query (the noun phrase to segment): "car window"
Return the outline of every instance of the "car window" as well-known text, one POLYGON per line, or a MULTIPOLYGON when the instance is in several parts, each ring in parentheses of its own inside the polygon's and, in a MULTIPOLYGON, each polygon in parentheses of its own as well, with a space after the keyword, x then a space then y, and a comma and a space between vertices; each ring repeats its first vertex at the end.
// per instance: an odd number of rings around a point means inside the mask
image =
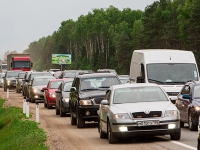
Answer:
POLYGON ((194 86, 194 99, 200 99, 200 85, 196 85, 198 86, 194 86))
POLYGON ((68 92, 69 92, 72 85, 72 82, 67 82, 64 84, 63 91, 68 92))
POLYGON ((190 94, 190 86, 189 85, 185 85, 182 90, 181 93, 181 95, 186 94, 190 94))
POLYGON ((168 101, 168 99, 162 90, 158 87, 148 86, 150 87, 130 87, 120 88, 115 90, 113 99, 113 103, 130 103, 145 102, 149 102, 164 101, 168 101))
POLYGON ((52 89, 57 89, 61 83, 61 81, 52 81, 50 87, 52 89))

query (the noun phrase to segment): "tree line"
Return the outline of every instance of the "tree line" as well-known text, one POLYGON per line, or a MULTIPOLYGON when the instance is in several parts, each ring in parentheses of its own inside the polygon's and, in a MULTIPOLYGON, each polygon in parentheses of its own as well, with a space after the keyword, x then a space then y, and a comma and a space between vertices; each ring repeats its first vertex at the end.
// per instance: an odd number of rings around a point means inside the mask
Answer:
POLYGON ((144 11, 138 10, 132 10, 128 8, 121 10, 112 6, 106 9, 94 9, 86 15, 82 15, 75 21, 70 19, 62 22, 58 30, 53 32, 53 34, 42 38, 29 44, 28 49, 23 51, 30 54, 34 65, 33 69, 38 70, 44 70, 52 68, 60 68, 60 66, 51 64, 51 58, 52 54, 72 54, 72 65, 64 65, 64 69, 85 69, 96 70, 102 68, 106 68, 115 69, 120 74, 129 74, 130 63, 133 51, 137 49, 149 49, 153 48, 158 49, 176 49, 193 51, 195 55, 198 64, 200 64, 200 57, 199 53, 200 47, 200 0, 159 0, 147 6, 144 11))

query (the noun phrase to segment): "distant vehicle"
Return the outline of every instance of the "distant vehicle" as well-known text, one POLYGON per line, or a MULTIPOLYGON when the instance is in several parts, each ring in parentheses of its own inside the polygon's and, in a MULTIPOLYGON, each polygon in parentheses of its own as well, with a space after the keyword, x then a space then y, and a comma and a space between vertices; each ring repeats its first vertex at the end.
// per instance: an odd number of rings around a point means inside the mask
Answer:
POLYGON ((29 71, 31 70, 31 68, 33 65, 30 59, 30 54, 28 53, 17 53, 15 54, 8 54, 7 57, 7 70, 9 71, 14 70, 29 71))
POLYGON ((130 66, 130 82, 133 83, 154 83, 158 84, 164 88, 170 98, 175 101, 176 98, 184 84, 189 80, 194 80, 198 81, 199 79, 199 73, 197 64, 194 55, 192 51, 177 50, 167 49, 149 49, 145 50, 134 50, 130 66))
POLYGON ((48 109, 52 108, 52 106, 55 106, 56 98, 56 96, 55 91, 56 91, 63 80, 64 79, 53 79, 49 81, 46 88, 45 86, 42 90, 44 93, 44 107, 48 109))
POLYGON ((61 70, 59 69, 51 69, 48 71, 52 72, 56 72, 61 70))
POLYGON ((3 83, 4 85, 3 81, 3 77, 5 77, 5 73, 1 72, 3 73, 0 73, 0 87, 3 87, 3 83))
POLYGON ((4 79, 3 84, 4 82, 4 91, 7 91, 7 89, 12 89, 16 88, 16 78, 21 71, 17 70, 15 71, 6 71, 5 73, 5 77, 3 77, 4 79))
POLYGON ((58 77, 62 79, 63 78, 73 78, 80 73, 89 73, 92 71, 90 70, 66 70, 62 71, 61 75, 58 77))
POLYGON ((122 84, 129 83, 129 75, 118 75, 119 78, 122 84))
POLYGON ((66 79, 64 80, 63 80, 58 88, 55 92, 56 92, 56 103, 55 107, 56 115, 60 115, 60 117, 64 117, 67 115, 65 114, 70 112, 69 109, 69 99, 70 89, 72 85, 73 79, 66 79))
POLYGON ((16 93, 21 93, 22 89, 22 85, 23 81, 21 80, 23 80, 26 73, 27 72, 22 72, 24 71, 20 72, 16 78, 16 93))
POLYGON ((59 78, 62 73, 62 71, 55 71, 57 72, 53 73, 53 76, 57 78, 59 78))
POLYGON ((7 70, 7 64, 2 64, 0 67, 0 72, 6 72, 7 70))
POLYGON ((156 84, 143 83, 141 84, 127 84, 115 85, 111 87, 107 91, 104 100, 101 101, 99 109, 99 125, 98 127, 100 138, 108 138, 109 143, 118 143, 119 138, 134 137, 152 135, 152 136, 161 135, 170 135, 171 140, 179 140, 181 136, 180 121, 180 115, 178 110, 174 104, 169 99, 167 94, 160 86, 156 84))
POLYGON ((190 131, 197 131, 198 129, 199 120, 200 108, 200 81, 192 81, 194 80, 186 82, 179 94, 178 93, 177 99, 175 104, 178 109, 180 112, 180 126, 183 127, 184 127, 184 123, 187 123, 189 126, 190 131))
POLYGON ((29 90, 30 88, 29 95, 29 101, 33 103, 37 100, 42 101, 40 102, 44 102, 44 95, 42 91, 40 91, 44 88, 42 87, 46 87, 49 81, 53 79, 55 79, 55 77, 51 76, 37 76, 39 77, 34 77, 31 81, 31 83, 29 85, 29 90))

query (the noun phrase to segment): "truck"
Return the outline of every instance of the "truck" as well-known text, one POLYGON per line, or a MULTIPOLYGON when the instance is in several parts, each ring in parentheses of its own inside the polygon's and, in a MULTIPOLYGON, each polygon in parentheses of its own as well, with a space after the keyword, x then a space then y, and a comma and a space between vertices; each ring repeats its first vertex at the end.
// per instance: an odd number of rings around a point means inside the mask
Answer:
POLYGON ((196 61, 196 60, 192 51, 179 50, 167 49, 146 49, 142 50, 134 50, 132 56, 132 58, 130 66, 130 83, 154 83, 160 85, 167 93, 172 102, 174 103, 177 98, 177 96, 181 90, 183 86, 187 81, 192 80, 198 81, 199 79, 199 74, 198 67, 196 61))
POLYGON ((14 70, 29 71, 30 71, 33 64, 32 63, 30 59, 30 54, 28 53, 17 53, 15 54, 8 54, 7 57, 7 70, 9 71, 14 70))

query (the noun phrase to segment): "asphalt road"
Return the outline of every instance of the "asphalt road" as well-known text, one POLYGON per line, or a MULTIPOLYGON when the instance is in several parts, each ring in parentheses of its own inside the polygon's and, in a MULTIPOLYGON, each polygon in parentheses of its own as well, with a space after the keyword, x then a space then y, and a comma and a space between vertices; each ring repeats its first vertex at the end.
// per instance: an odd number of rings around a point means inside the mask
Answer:
MULTIPOLYGON (((56 150, 73 149, 98 150, 102 149, 107 150, 122 150, 120 149, 129 150, 196 150, 197 144, 197 137, 198 131, 189 131, 187 124, 185 124, 185 127, 181 129, 181 139, 178 141, 172 141, 168 135, 165 136, 149 137, 136 138, 128 140, 121 141, 117 144, 109 144, 108 139, 100 139, 99 136, 96 123, 87 123, 85 128, 79 130, 77 127, 70 124, 70 117, 61 117, 55 115, 55 109, 48 109, 44 108, 43 103, 39 103, 40 121, 40 127, 44 129, 48 136, 50 148, 51 150, 58 149, 56 150), (54 135, 56 137, 50 137, 54 135)), ((23 106, 23 99, 22 95, 12 90, 9 93, 9 98, 7 98, 6 91, 5 93, 1 87, 0 92, 0 96, 10 102, 9 105, 14 105, 18 106, 22 108, 23 106)), ((30 113, 32 116, 32 121, 33 119, 35 122, 36 104, 35 103, 29 103, 30 113)))

